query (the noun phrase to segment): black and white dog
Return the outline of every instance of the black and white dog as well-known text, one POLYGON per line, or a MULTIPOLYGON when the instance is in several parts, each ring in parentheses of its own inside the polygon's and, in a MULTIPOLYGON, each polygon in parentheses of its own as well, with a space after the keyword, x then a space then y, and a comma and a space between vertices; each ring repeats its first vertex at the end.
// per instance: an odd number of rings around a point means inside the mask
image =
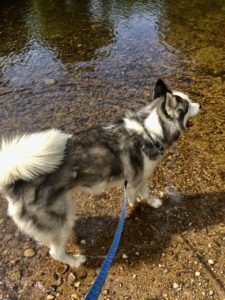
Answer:
POLYGON ((185 94, 169 90, 162 80, 158 80, 155 87, 153 101, 136 113, 129 113, 122 119, 109 126, 88 129, 75 135, 70 135, 55 129, 48 130, 41 132, 23 134, 10 139, 3 139, 0 148, 0 192, 8 199, 8 213, 22 230, 49 247, 51 256, 55 259, 74 267, 78 267, 85 261, 85 257, 81 255, 74 256, 66 254, 64 249, 68 237, 74 224, 74 212, 71 195, 73 190, 87 191, 94 193, 102 192, 106 188, 120 185, 127 181, 127 191, 130 205, 135 206, 138 194, 142 195, 143 199, 150 205, 156 208, 161 205, 161 200, 149 194, 146 182, 147 178, 151 175, 157 163, 162 157, 165 149, 178 139, 181 133, 185 131, 188 118, 199 113, 200 105, 191 101, 185 94))

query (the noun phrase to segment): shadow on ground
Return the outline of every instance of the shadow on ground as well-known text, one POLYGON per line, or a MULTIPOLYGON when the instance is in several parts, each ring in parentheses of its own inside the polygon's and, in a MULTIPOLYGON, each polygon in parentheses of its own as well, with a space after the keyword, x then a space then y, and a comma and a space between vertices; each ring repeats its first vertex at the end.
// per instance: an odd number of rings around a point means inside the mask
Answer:
MULTIPOLYGON (((129 213, 125 222, 122 239, 119 248, 115 262, 120 263, 125 260, 121 255, 125 253, 127 257, 132 257, 132 264, 138 263, 141 259, 151 264, 156 258, 160 257, 169 243, 172 236, 178 234, 184 236, 187 231, 198 231, 204 229, 207 231, 208 226, 225 222, 225 191, 216 193, 207 193, 192 195, 182 195, 182 200, 177 201, 167 198, 164 199, 164 205, 158 210, 153 209, 144 205, 141 205, 129 213)), ((76 221, 75 230, 78 241, 84 240, 87 241, 82 247, 84 252, 88 257, 87 267, 94 268, 99 265, 109 248, 113 238, 119 218, 113 218, 108 215, 103 216, 82 216, 76 221)))

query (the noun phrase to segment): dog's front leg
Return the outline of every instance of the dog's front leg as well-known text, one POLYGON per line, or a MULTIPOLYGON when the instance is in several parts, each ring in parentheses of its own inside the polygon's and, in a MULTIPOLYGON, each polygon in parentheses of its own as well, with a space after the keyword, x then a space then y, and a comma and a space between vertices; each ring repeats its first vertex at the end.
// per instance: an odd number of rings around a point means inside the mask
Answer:
POLYGON ((137 199, 139 188, 139 186, 131 185, 133 184, 128 183, 127 187, 128 201, 129 205, 134 208, 135 207, 137 203, 137 199))
POLYGON ((157 208, 161 206, 163 201, 158 198, 150 194, 148 187, 146 183, 143 183, 140 188, 139 191, 139 192, 142 196, 144 201, 149 205, 155 208, 157 208))

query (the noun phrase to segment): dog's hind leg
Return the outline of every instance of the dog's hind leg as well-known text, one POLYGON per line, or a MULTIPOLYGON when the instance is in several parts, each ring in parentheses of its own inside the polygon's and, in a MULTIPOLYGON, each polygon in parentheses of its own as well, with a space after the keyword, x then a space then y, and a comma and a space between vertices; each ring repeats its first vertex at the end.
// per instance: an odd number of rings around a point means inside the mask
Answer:
POLYGON ((61 210, 61 212, 64 212, 64 219, 63 226, 58 226, 52 235, 49 241, 49 245, 50 249, 49 254, 55 259, 63 263, 65 263, 73 267, 78 267, 87 260, 84 255, 70 255, 65 253, 65 248, 67 240, 71 232, 74 225, 74 211, 72 203, 71 195, 68 193, 62 195, 58 198, 53 206, 58 212, 61 210), (59 205, 57 208, 57 204, 59 205))
POLYGON ((62 229, 59 235, 58 233, 52 240, 49 246, 50 246, 50 254, 54 259, 66 264, 67 264, 71 267, 75 267, 78 268, 81 264, 85 262, 86 260, 85 256, 81 255, 70 255, 65 253, 65 248, 67 240, 69 234, 68 234, 67 230, 63 231, 62 229))
POLYGON ((43 199, 43 194, 34 202, 34 192, 33 187, 31 189, 27 189, 25 195, 22 199, 14 197, 8 197, 9 206, 8 211, 10 216, 12 216, 19 228, 29 235, 50 248, 50 255, 55 259, 64 263, 68 264, 72 267, 78 267, 85 261, 85 257, 81 255, 73 256, 65 253, 65 248, 68 237, 71 232, 74 225, 74 209, 70 193, 62 193, 56 197, 50 197, 43 199))

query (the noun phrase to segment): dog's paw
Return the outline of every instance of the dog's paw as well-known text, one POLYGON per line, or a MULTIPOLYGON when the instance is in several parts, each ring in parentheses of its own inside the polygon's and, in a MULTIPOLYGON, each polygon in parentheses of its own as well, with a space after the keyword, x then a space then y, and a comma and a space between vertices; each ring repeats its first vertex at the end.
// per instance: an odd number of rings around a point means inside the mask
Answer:
POLYGON ((86 257, 83 255, 75 255, 70 257, 72 258, 72 259, 69 264, 71 266, 69 267, 79 268, 82 264, 86 262, 86 257))
POLYGON ((55 253, 50 250, 50 254, 52 257, 53 258, 58 261, 68 265, 71 267, 73 267, 77 268, 81 266, 81 264, 85 262, 86 261, 86 257, 83 255, 74 255, 63 253, 65 252, 59 253, 55 253))
POLYGON ((132 202, 128 200, 128 203, 130 207, 135 208, 137 204, 136 200, 135 202, 132 202))
POLYGON ((146 201, 148 205, 152 206, 154 208, 159 208, 163 203, 161 202, 163 201, 158 198, 155 198, 153 197, 151 198, 146 201))

